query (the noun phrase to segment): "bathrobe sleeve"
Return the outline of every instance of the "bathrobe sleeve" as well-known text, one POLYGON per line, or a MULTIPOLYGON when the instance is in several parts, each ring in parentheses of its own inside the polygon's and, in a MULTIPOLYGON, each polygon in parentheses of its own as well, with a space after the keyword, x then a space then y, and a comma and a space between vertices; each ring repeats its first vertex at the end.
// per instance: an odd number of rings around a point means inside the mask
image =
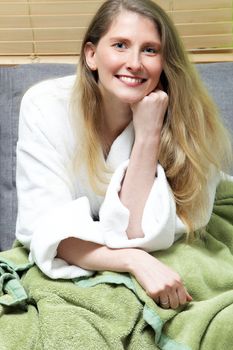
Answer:
MULTIPOLYGON (((145 205, 143 212, 141 225, 144 236, 143 238, 128 239, 126 233, 129 217, 129 212, 122 204, 118 195, 121 188, 121 184, 129 162, 129 160, 120 165, 113 175, 107 191, 105 199, 100 210, 100 219, 105 237, 105 244, 111 248, 134 247, 138 247, 148 252, 152 252, 158 250, 163 250, 168 248, 188 230, 176 213, 176 205, 174 197, 163 168, 159 163, 157 167, 157 174, 145 205)), ((209 205, 205 214, 201 217, 195 218, 194 230, 202 228, 209 222, 213 208, 216 189, 220 179, 220 174, 213 170, 208 183, 206 195, 209 197, 209 205)))
MULTIPOLYGON (((131 247, 139 247, 147 251, 153 251, 162 249, 166 249, 172 245, 175 239, 176 219, 176 208, 173 195, 168 183, 163 169, 161 165, 158 165, 157 170, 157 175, 144 208, 141 225, 144 236, 143 238, 128 239, 126 233, 130 213, 123 205, 120 200, 118 194, 120 190, 122 181, 128 166, 129 161, 125 161, 122 165, 118 167, 114 174, 108 187, 105 199, 100 210, 100 220, 104 229, 105 239, 106 245, 112 248, 131 247), (114 206, 109 204, 114 202, 114 206), (124 237, 122 234, 124 231, 124 237)), ((183 225, 183 233, 185 229, 183 225)))
POLYGON ((75 187, 74 180, 70 166, 70 154, 72 150, 70 141, 72 139, 67 116, 67 106, 63 91, 62 96, 56 94, 57 85, 52 81, 31 88, 24 96, 21 105, 19 123, 19 134, 17 146, 17 163, 16 178, 18 202, 18 211, 16 229, 16 238, 30 250, 30 259, 36 263, 44 273, 52 278, 71 278, 83 275, 89 275, 93 272, 84 270, 77 266, 68 265, 64 260, 56 258, 57 247, 61 240, 71 236, 92 241, 104 245, 103 235, 98 223, 92 219, 89 201, 86 196, 80 196, 75 187), (68 144, 64 143, 64 139, 70 140, 68 144), (54 92, 47 95, 46 90, 54 92))

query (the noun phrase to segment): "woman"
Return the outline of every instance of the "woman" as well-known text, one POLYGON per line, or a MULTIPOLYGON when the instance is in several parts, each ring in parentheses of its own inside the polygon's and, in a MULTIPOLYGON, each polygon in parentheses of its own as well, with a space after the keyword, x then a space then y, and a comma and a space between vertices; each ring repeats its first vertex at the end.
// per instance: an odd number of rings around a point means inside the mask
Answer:
POLYGON ((45 274, 52 278, 71 278, 90 275, 95 271, 131 272, 146 291, 161 307, 174 309, 193 300, 177 273, 148 253, 156 250, 167 249, 184 234, 191 238, 193 232, 207 225, 211 215, 216 188, 220 178, 220 171, 225 169, 230 156, 230 143, 226 132, 218 118, 213 104, 188 60, 174 26, 162 9, 150 0, 112 0, 104 2, 93 19, 84 37, 76 81, 71 77, 41 83, 28 91, 22 100, 17 153, 17 184, 19 204, 16 235, 19 241, 29 249, 31 258, 45 274), (72 110, 69 103, 73 82, 72 110))

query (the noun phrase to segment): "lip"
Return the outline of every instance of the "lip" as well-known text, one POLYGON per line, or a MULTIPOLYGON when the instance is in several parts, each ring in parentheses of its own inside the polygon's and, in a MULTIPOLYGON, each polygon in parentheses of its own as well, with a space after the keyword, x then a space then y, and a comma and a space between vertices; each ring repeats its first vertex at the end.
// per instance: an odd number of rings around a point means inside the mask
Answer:
POLYGON ((115 76, 119 81, 128 86, 129 86, 133 87, 138 86, 144 83, 147 79, 146 79, 142 77, 137 76, 123 75, 115 75, 115 76))

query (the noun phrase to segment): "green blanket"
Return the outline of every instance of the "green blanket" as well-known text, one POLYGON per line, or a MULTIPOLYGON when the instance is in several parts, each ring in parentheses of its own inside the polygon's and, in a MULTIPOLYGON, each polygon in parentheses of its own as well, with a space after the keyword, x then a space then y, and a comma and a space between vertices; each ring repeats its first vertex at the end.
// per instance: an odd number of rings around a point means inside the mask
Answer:
POLYGON ((52 280, 43 275, 37 267, 28 264, 27 251, 19 246, 6 252, 0 253, 0 284, 2 288, 0 299, 0 350, 105 350, 109 349, 148 350, 153 349, 176 350, 200 349, 207 350, 224 350, 233 349, 233 187, 233 183, 222 181, 217 191, 213 213, 203 238, 198 238, 190 245, 181 240, 177 242, 167 251, 154 252, 155 256, 173 268, 180 274, 194 300, 190 304, 177 310, 166 310, 159 307, 146 294, 134 278, 130 275, 108 272, 98 273, 93 277, 74 281, 52 280))

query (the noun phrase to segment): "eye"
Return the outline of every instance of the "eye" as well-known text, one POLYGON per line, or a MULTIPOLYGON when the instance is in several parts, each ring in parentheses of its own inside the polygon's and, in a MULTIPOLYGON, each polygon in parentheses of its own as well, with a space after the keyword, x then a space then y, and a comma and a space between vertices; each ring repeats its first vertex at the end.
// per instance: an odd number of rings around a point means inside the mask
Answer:
POLYGON ((122 42, 118 42, 113 45, 116 49, 125 49, 126 48, 126 44, 122 42))
POLYGON ((150 55, 154 55, 158 54, 159 51, 156 49, 152 47, 145 47, 143 50, 143 52, 150 55))

